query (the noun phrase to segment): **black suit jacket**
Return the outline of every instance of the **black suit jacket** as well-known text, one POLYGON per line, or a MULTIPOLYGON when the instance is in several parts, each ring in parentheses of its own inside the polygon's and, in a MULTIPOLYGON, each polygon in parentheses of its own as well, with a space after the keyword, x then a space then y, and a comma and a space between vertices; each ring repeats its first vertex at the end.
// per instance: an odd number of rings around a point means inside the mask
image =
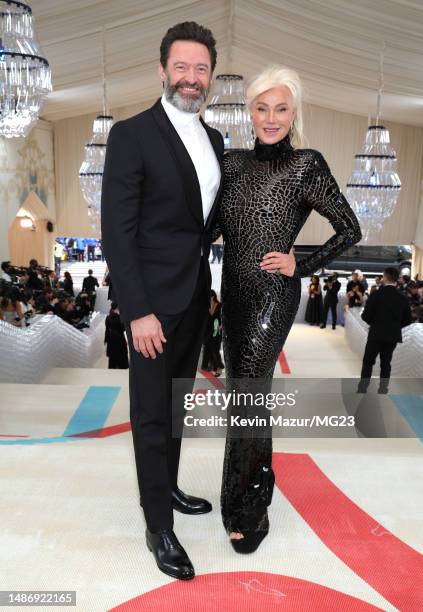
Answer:
POLYGON ((337 304, 338 302, 338 293, 341 287, 341 283, 337 280, 332 283, 332 288, 329 288, 328 284, 325 283, 323 289, 326 293, 324 300, 325 303, 330 304, 337 304))
POLYGON ((99 287, 98 279, 95 277, 91 275, 89 275, 83 279, 82 291, 87 291, 88 293, 92 292, 96 290, 96 287, 99 287))
POLYGON ((402 328, 412 323, 411 312, 407 298, 402 294, 392 285, 383 286, 369 296, 364 308, 362 315, 362 319, 370 325, 369 337, 379 341, 388 342, 402 342, 402 328))
POLYGON ((102 244, 122 320, 128 322, 151 313, 174 314, 180 313, 188 306, 196 285, 202 250, 207 282, 211 287, 211 278, 208 260, 213 220, 221 195, 223 183, 223 138, 219 132, 202 123, 208 135, 220 165, 222 176, 218 192, 207 220, 204 226, 200 186, 194 165, 183 143, 164 110, 160 98, 153 107, 136 116, 114 124, 108 138, 102 188, 102 244))

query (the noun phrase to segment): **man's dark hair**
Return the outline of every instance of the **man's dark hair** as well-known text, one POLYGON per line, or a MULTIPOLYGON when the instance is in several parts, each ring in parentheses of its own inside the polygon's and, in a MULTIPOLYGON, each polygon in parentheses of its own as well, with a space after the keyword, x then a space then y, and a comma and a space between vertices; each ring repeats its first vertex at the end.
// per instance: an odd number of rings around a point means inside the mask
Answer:
POLYGON ((397 268, 393 267, 389 267, 384 270, 384 275, 387 279, 388 281, 392 283, 396 283, 398 280, 399 276, 399 272, 397 268))
POLYGON ((197 42, 207 46, 211 60, 211 68, 213 73, 216 63, 217 54, 216 47, 216 42, 211 31, 195 22, 182 22, 170 28, 162 40, 160 47, 160 62, 164 69, 166 68, 171 46, 175 41, 182 40, 197 42))
POLYGON ((1 264, 1 268, 5 273, 9 269, 11 261, 3 261, 1 264))
POLYGON ((89 269, 88 272, 89 275, 92 275, 93 274, 93 270, 91 269, 89 269))

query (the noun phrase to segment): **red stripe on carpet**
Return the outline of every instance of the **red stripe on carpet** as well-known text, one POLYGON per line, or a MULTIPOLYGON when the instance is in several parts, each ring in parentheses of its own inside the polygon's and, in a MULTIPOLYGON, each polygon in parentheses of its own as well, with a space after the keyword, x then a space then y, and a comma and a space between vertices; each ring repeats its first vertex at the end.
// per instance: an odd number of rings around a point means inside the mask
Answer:
POLYGON ((110 436, 119 434, 124 432, 131 431, 131 422, 126 422, 124 423, 109 426, 96 430, 89 431, 71 435, 70 437, 95 438, 102 438, 110 436))
POLYGON ((350 499, 330 480, 307 454, 274 453, 272 463, 276 477, 276 484, 289 501, 327 547, 352 570, 398 609, 405 612, 421 612, 423 608, 423 556, 403 542, 369 515, 350 499))
POLYGON ((217 378, 211 372, 203 370, 200 369, 199 372, 207 379, 218 389, 225 389, 225 385, 217 378))
MULTIPOLYGON (((316 583, 289 576, 260 572, 241 571, 204 574, 196 577, 190 581, 174 581, 152 590, 113 608, 108 612, 264 612, 383 612, 383 610, 362 600, 316 583)), ((154 563, 152 555, 149 560, 154 563)))
POLYGON ((0 437, 4 437, 19 438, 29 438, 29 435, 22 435, 4 434, 0 434, 0 437))
POLYGON ((281 371, 284 374, 291 374, 291 372, 285 355, 283 351, 282 351, 279 356, 279 363, 281 371))
MULTIPOLYGON (((131 430, 131 423, 129 422, 119 424, 106 427, 96 430, 89 431, 71 435, 70 437, 93 438, 103 438, 129 431, 131 430)), ((217 389, 225 389, 225 385, 210 372, 199 370, 217 389)), ((194 394, 206 392, 206 389, 201 389, 194 391, 194 394)))

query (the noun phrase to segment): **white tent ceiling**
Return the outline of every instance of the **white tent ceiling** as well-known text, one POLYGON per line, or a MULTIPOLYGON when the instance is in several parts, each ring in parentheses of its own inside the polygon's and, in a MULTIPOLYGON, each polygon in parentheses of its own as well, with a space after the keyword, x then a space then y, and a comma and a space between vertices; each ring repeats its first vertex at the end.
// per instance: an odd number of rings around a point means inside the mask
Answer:
POLYGON ((383 39, 386 43, 382 118, 423 126, 423 0, 253 0, 33 0, 29 0, 34 14, 38 39, 52 67, 54 91, 49 97, 42 116, 51 120, 93 112, 101 109, 101 28, 107 27, 107 61, 109 100, 111 108, 137 103, 144 104, 160 95, 160 85, 157 75, 158 53, 161 38, 170 26, 183 20, 194 20, 211 28, 218 42, 218 65, 215 73, 233 71, 249 77, 270 62, 284 63, 298 70, 303 79, 307 101, 317 105, 363 115, 375 114, 380 52, 383 39))

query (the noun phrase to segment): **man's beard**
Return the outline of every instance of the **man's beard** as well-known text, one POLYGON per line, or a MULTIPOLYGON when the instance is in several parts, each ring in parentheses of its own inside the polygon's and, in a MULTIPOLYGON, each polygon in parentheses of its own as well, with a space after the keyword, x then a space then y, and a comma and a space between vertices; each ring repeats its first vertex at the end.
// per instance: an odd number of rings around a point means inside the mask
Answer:
POLYGON ((166 100, 180 110, 189 113, 197 113, 206 100, 210 89, 206 89, 199 83, 191 84, 186 81, 180 81, 175 85, 171 85, 169 76, 167 74, 164 84, 164 91, 166 100), (197 97, 182 96, 178 90, 183 87, 189 87, 197 89, 200 93, 197 97))

